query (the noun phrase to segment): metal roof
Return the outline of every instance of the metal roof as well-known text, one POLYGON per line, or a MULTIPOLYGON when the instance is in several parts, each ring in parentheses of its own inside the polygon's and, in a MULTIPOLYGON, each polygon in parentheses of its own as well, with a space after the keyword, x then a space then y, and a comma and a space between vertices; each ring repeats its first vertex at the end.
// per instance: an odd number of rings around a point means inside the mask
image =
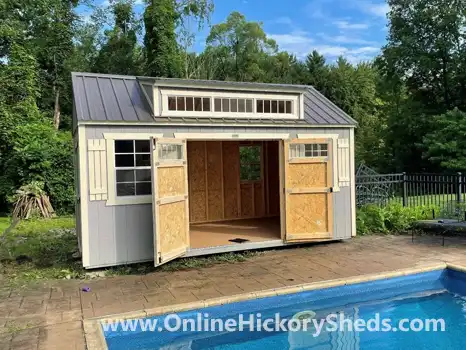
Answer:
POLYGON ((153 121, 151 109, 142 92, 136 77, 126 76, 105 75, 101 74, 73 73, 72 78, 74 101, 76 112, 76 117, 78 121, 102 121, 149 122, 153 121))
POLYGON ((308 124, 313 125, 352 126, 358 123, 311 86, 283 84, 273 84, 215 81, 141 77, 86 73, 72 73, 73 90, 77 121, 143 122, 158 124, 183 123, 190 124, 203 123, 214 124, 233 124, 240 123, 285 125, 308 124), (285 92, 299 92, 304 94, 304 119, 297 120, 270 118, 249 120, 242 118, 210 118, 154 117, 149 104, 141 88, 139 81, 149 82, 156 85, 164 85, 184 87, 189 86, 210 86, 225 89, 245 88, 255 90, 269 90, 274 89, 285 92))

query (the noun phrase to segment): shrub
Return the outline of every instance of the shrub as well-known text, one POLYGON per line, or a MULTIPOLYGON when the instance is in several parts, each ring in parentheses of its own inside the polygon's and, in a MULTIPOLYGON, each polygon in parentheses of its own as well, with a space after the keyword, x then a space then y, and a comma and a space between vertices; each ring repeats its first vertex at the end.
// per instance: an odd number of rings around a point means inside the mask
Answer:
POLYGON ((13 194, 19 187, 34 181, 44 182, 45 190, 50 197, 51 202, 57 213, 73 212, 74 194, 74 171, 72 153, 73 149, 71 133, 67 132, 56 131, 51 123, 46 121, 35 121, 18 125, 7 134, 9 144, 5 153, 0 159, 1 172, 0 177, 0 200, 4 201, 8 196, 13 194))
POLYGON ((361 235, 375 233, 395 233, 403 231, 409 228, 414 221, 432 218, 432 210, 439 212, 438 206, 428 205, 412 207, 403 207, 402 204, 397 203, 393 203, 383 207, 379 207, 375 205, 370 205, 364 206, 358 209, 356 218, 357 226, 357 233, 361 235))

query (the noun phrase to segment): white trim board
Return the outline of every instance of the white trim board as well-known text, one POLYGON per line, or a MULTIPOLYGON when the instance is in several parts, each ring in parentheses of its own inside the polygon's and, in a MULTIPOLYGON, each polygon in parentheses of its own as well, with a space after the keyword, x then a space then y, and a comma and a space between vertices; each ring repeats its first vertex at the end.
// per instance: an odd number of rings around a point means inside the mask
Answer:
POLYGON ((320 128, 318 129, 335 128, 345 129, 349 128, 353 129, 357 127, 356 125, 329 125, 325 124, 321 125, 311 124, 276 124, 272 123, 268 124, 240 123, 242 122, 234 123, 190 123, 174 122, 166 123, 148 122, 106 121, 78 121, 78 125, 111 126, 131 126, 138 127, 142 126, 161 127, 172 127, 176 126, 189 128, 194 127, 213 127, 211 128, 220 127, 254 127, 256 128, 261 127, 268 128, 272 127, 279 128, 320 128))
POLYGON ((350 160, 350 187, 351 199, 352 229, 352 237, 356 236, 357 232, 356 219, 356 186, 355 163, 355 144, 354 129, 351 129, 350 132, 349 142, 350 160))
POLYGON ((200 140, 273 140, 288 139, 290 134, 286 133, 280 134, 274 133, 174 133, 174 139, 200 140))
POLYGON ((163 133, 155 133, 157 134, 151 133, 103 133, 104 139, 109 140, 150 140, 151 137, 155 137, 160 138, 158 137, 163 137, 163 133))
POLYGON ((77 132, 78 134, 79 169, 80 186, 79 184, 80 210, 81 230, 82 262, 84 267, 89 267, 90 265, 89 218, 89 214, 88 203, 89 199, 88 180, 87 152, 86 131, 84 126, 78 126, 77 132))

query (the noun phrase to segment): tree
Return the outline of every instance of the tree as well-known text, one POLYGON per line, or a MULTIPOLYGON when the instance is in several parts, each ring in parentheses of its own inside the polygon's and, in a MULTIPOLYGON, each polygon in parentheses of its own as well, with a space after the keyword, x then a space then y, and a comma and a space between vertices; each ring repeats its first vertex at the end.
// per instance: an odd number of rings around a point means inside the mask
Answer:
POLYGON ((232 12, 227 18, 226 22, 214 25, 206 41, 208 47, 221 61, 222 68, 217 79, 243 81, 262 81, 266 73, 260 65, 268 55, 275 54, 277 50, 277 46, 274 40, 267 38, 261 23, 255 22, 248 22, 244 16, 238 12, 232 12))
POLYGON ((432 121, 432 116, 442 114, 455 106, 466 109, 465 85, 465 34, 464 30, 466 2, 462 0, 389 0, 390 9, 389 18, 390 25, 387 45, 383 48, 382 56, 377 59, 377 65, 384 79, 382 95, 388 98, 386 108, 388 123, 387 148, 392 150, 393 165, 397 170, 410 171, 436 171, 435 165, 423 158, 423 137, 437 126, 432 121))
POLYGON ((93 69, 95 72, 119 74, 135 75, 140 73, 139 68, 141 62, 139 57, 140 53, 137 46, 137 35, 139 28, 132 6, 132 2, 127 0, 114 3, 110 5, 114 19, 114 29, 105 31, 105 41, 97 55, 93 69))
POLYGON ((181 65, 179 49, 176 40, 176 33, 175 31, 178 15, 175 10, 175 0, 150 0, 145 10, 144 15, 145 32, 144 41, 146 57, 146 74, 159 77, 178 77, 180 74, 180 69, 181 65))
POLYGON ((195 53, 193 48, 196 38, 196 33, 203 29, 206 24, 210 24, 210 18, 214 8, 213 0, 183 0, 176 3, 176 10, 178 14, 178 20, 176 26, 178 29, 177 36, 181 51, 182 76, 187 79, 194 78, 200 75, 200 70, 204 64, 204 60, 207 56, 202 56, 195 53))
POLYGON ((433 121, 437 127, 424 137, 423 142, 426 150, 424 156, 444 169, 457 171, 466 169, 466 113, 458 109, 454 109, 444 114, 433 117, 433 121))
POLYGON ((321 55, 314 49, 306 58, 305 63, 307 68, 308 74, 308 83, 313 86, 323 94, 327 94, 329 79, 329 68, 326 63, 325 56, 321 55))

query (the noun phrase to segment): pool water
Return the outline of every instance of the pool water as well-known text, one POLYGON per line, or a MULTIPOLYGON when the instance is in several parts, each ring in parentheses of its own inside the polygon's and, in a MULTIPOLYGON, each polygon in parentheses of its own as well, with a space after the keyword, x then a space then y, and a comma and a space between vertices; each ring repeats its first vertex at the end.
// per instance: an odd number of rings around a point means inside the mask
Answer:
MULTIPOLYGON (((466 296, 466 274, 447 269, 365 283, 247 301, 226 305, 179 313, 181 319, 195 318, 198 312, 217 318, 237 318, 240 313, 247 315, 260 313, 263 320, 279 312, 281 318, 290 319, 299 312, 311 310, 315 313, 315 320, 325 319, 328 314, 343 314, 347 320, 362 319, 366 321, 374 319, 378 313, 381 319, 390 318, 391 324, 397 331, 382 332, 358 331, 326 331, 325 327, 319 335, 314 337, 315 330, 312 326, 306 331, 291 331, 269 332, 264 331, 206 332, 144 332, 140 330, 135 332, 113 331, 104 332, 109 349, 164 349, 169 350, 222 349, 226 350, 241 349, 253 350, 258 349, 343 349, 347 350, 360 349, 461 349, 466 347, 466 296), (414 331, 404 332, 397 328, 398 322, 403 319, 444 319, 445 332, 414 331)), ((162 323, 166 315, 152 317, 162 323)))

